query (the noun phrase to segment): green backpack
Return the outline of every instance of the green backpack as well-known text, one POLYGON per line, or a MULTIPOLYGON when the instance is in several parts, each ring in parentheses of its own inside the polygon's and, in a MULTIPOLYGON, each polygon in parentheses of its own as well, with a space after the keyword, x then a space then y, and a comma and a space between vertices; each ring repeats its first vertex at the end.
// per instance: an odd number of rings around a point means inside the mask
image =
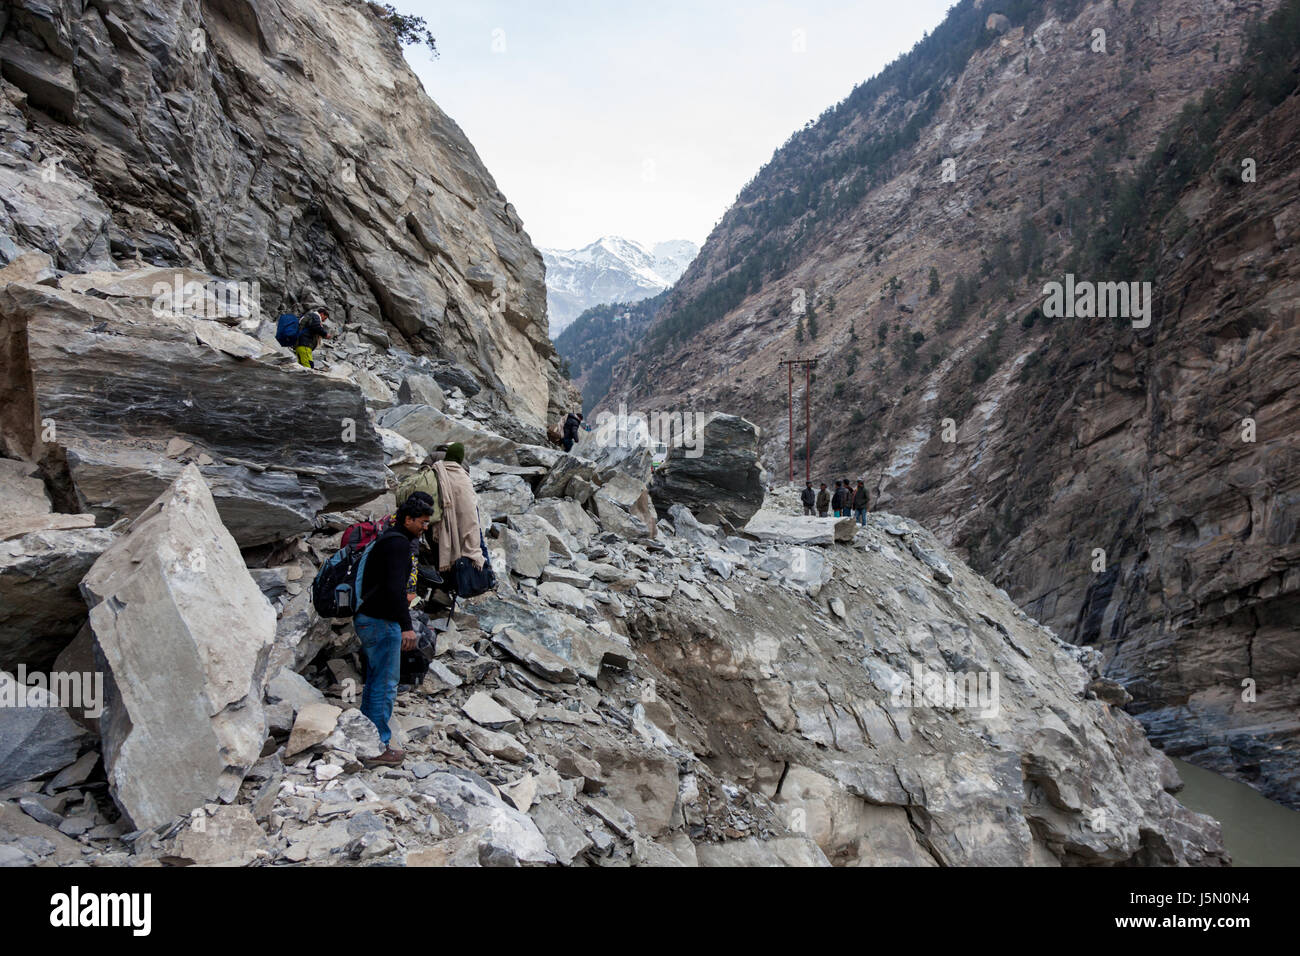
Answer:
POLYGON ((441 499, 438 477, 435 470, 431 467, 422 467, 415 474, 401 480, 396 493, 396 503, 399 508, 414 492, 424 492, 432 498, 434 506, 431 525, 437 525, 443 517, 443 505, 441 499))

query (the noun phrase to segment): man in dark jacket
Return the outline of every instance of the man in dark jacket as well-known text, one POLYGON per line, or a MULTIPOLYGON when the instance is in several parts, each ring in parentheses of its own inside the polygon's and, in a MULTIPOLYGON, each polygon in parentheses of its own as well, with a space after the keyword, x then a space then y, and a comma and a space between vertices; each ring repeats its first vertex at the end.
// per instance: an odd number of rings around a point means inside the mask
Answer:
POLYGON ((803 506, 805 516, 810 516, 814 514, 814 509, 816 494, 810 481, 801 492, 801 502, 803 506))
POLYGON ((864 481, 860 479, 853 493, 851 504, 853 511, 854 517, 859 525, 865 526, 866 522, 866 515, 868 504, 868 493, 865 488, 864 481))
POLYGON ((579 432, 583 419, 582 413, 571 413, 567 417, 564 425, 563 436, 563 446, 566 453, 570 451, 573 445, 579 441, 579 432))
POLYGON ((401 652, 416 649, 417 637, 412 624, 407 586, 411 568, 411 546, 427 529, 433 513, 433 501, 425 492, 415 492, 397 509, 395 524, 378 538, 371 547, 358 588, 362 596, 359 611, 352 620, 366 656, 367 671, 360 709, 376 726, 386 751, 370 762, 375 765, 400 766, 405 754, 390 747, 391 731, 389 726, 399 678, 401 652))
POLYGON ((841 480, 836 480, 834 491, 831 498, 831 506, 834 516, 838 518, 843 516, 844 508, 844 488, 841 480))
POLYGON ((819 517, 827 517, 827 513, 831 503, 831 496, 828 490, 826 483, 822 483, 816 499, 817 512, 819 517))

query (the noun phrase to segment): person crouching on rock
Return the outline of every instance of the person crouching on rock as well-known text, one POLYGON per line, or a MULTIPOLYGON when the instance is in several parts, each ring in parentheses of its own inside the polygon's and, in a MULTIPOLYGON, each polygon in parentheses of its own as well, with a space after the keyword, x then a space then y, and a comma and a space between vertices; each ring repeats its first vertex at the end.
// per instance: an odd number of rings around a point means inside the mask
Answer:
POLYGON ((399 679, 401 651, 416 649, 417 636, 412 625, 407 586, 411 563, 411 544, 428 528, 433 512, 433 500, 426 494, 416 491, 397 509, 395 526, 383 533, 373 545, 358 589, 362 597, 362 610, 352 620, 366 655, 367 671, 360 709, 376 726, 385 749, 384 753, 369 762, 376 765, 401 766, 405 753, 390 747, 391 733, 390 722, 399 679))
POLYGON ((301 318, 297 347, 294 349, 300 365, 309 368, 314 368, 313 351, 318 347, 321 339, 331 338, 327 329, 328 313, 326 309, 320 308, 309 312, 301 318))

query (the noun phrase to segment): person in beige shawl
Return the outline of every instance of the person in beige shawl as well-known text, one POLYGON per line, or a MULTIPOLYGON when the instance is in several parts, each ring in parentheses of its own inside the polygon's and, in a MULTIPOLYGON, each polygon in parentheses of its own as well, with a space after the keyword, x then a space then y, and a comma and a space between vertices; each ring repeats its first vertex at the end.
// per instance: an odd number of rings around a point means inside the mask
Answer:
POLYGON ((480 527, 477 509, 477 497, 471 480, 463 464, 465 451, 463 444, 458 442, 448 445, 444 460, 433 464, 438 479, 443 508, 443 517, 436 530, 439 557, 438 568, 440 573, 449 570, 460 557, 468 557, 477 569, 482 569, 484 560, 480 544, 480 527))

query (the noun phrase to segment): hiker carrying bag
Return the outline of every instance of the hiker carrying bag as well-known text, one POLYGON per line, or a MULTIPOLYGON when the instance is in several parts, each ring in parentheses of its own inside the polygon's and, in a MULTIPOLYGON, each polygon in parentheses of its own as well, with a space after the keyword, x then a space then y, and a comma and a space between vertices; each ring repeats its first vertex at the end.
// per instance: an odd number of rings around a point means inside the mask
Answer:
POLYGON ((478 569, 468 557, 461 557, 454 562, 449 572, 450 577, 455 589, 455 595, 461 598, 471 598, 495 589, 497 585, 496 577, 491 565, 483 534, 480 531, 480 545, 484 561, 482 569, 478 569))
POLYGON ((297 346, 300 332, 299 317, 290 313, 280 314, 277 321, 276 336, 277 341, 282 347, 293 348, 297 346))
POLYGON ((364 545, 344 545, 322 565, 312 582, 312 603, 321 618, 348 619, 359 613, 367 595, 361 595, 359 591, 367 560, 382 534, 364 545))
POLYGON ((437 474, 434 468, 425 466, 419 469, 416 473, 401 480, 398 485, 395 499, 399 508, 414 492, 423 492, 429 495, 433 502, 433 511, 430 523, 433 527, 441 522, 444 511, 437 474))

